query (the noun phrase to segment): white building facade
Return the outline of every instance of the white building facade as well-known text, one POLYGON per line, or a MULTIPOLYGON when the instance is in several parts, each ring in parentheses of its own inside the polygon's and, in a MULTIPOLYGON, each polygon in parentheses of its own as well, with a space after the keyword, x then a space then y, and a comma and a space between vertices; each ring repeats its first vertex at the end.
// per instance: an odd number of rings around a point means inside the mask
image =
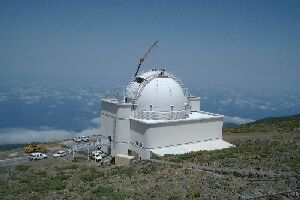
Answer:
POLYGON ((189 95, 187 91, 182 85, 180 80, 170 73, 163 70, 154 70, 143 73, 134 78, 126 88, 123 102, 116 99, 101 99, 101 128, 102 135, 110 139, 111 143, 111 155, 114 156, 118 154, 133 154, 142 160, 151 158, 152 153, 156 154, 160 156, 167 154, 180 154, 193 151, 221 149, 230 147, 232 145, 222 140, 223 116, 216 114, 200 111, 200 97, 194 97, 189 95))

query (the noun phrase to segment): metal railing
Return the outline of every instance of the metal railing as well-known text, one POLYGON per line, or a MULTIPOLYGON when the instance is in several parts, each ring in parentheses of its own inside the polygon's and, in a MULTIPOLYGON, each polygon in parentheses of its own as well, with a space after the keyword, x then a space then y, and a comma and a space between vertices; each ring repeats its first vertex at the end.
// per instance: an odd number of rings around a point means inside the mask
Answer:
POLYGON ((135 110, 134 113, 134 118, 140 119, 151 120, 169 120, 184 119, 186 118, 185 114, 186 112, 185 110, 177 111, 167 111, 163 112, 155 111, 147 111, 135 110))

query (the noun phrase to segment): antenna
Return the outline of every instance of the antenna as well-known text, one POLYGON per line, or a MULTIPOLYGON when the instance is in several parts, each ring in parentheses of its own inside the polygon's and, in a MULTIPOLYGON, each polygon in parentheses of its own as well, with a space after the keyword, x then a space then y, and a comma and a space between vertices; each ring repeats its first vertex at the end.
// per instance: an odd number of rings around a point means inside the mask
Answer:
POLYGON ((119 89, 117 87, 116 95, 116 99, 119 100, 119 89))
POLYGON ((137 69, 134 75, 134 77, 136 77, 141 66, 144 61, 153 49, 158 46, 158 41, 155 41, 152 45, 145 53, 141 59, 140 57, 140 61, 137 69))

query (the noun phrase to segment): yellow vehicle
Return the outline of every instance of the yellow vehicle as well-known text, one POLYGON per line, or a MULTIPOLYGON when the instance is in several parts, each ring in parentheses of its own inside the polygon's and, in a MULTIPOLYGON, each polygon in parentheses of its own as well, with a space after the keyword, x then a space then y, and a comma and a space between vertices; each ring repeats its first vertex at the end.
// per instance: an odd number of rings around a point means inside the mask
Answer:
POLYGON ((25 149, 25 153, 29 153, 40 152, 46 152, 46 147, 42 145, 38 144, 39 145, 30 145, 26 147, 25 147, 24 151, 25 149))

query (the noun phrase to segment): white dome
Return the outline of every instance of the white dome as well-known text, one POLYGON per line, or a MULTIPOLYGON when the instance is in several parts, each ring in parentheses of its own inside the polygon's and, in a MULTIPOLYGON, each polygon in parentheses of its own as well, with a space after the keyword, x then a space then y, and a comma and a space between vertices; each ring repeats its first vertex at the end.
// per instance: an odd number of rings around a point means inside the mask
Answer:
POLYGON ((147 72, 140 75, 133 81, 127 86, 125 95, 127 100, 133 102, 137 104, 139 110, 151 111, 172 111, 170 110, 177 111, 184 110, 187 99, 185 92, 178 79, 174 76, 167 72, 163 71, 157 71, 152 70, 152 71, 147 72))

